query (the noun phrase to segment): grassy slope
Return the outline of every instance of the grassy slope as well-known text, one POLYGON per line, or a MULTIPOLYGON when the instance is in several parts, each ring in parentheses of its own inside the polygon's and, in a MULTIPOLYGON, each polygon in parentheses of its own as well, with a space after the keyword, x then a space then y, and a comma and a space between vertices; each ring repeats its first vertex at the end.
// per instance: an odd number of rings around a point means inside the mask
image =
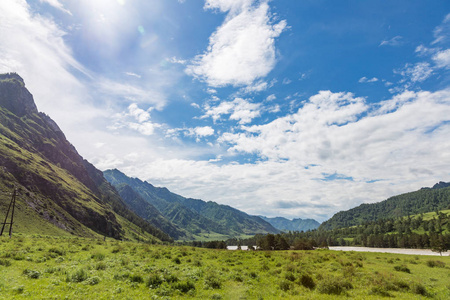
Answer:
POLYGON ((0 298, 29 299, 55 298, 88 299, 240 299, 337 299, 333 292, 340 293, 340 298, 375 299, 390 295, 400 299, 422 299, 422 292, 435 299, 450 299, 449 273, 450 257, 434 257, 373 253, 333 252, 329 250, 262 252, 215 250, 125 242, 79 238, 14 236, 12 240, 0 237, 0 298), (316 286, 310 290, 301 283, 302 275, 309 275, 316 286))

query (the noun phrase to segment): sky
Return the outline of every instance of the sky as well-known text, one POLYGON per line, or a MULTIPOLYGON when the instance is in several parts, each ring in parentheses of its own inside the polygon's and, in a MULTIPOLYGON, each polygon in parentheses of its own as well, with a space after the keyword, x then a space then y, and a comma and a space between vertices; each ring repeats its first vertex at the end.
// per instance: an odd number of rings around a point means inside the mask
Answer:
POLYGON ((117 168, 129 176, 145 180, 156 186, 163 186, 180 195, 232 206, 249 214, 272 217, 328 219, 335 213, 365 203, 379 202, 391 196, 431 186, 440 181, 450 182, 450 2, 446 0, 351 1, 314 0, 52 0, 0 0, 0 72, 16 72, 23 77, 39 109, 54 119, 81 155, 102 170, 117 168))

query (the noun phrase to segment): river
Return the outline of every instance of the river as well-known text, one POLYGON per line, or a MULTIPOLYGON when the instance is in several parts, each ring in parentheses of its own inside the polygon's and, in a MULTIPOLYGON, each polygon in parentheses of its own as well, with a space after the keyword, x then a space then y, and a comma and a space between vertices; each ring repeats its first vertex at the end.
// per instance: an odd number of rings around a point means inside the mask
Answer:
MULTIPOLYGON (((368 252, 391 253, 400 254, 417 255, 421 255, 440 256, 440 254, 436 252, 434 252, 428 249, 415 249, 393 248, 382 248, 360 247, 338 246, 334 246, 336 247, 329 247, 330 250, 341 251, 351 251, 368 252)), ((444 252, 443 251, 442 256, 449 256, 448 252, 444 252)))

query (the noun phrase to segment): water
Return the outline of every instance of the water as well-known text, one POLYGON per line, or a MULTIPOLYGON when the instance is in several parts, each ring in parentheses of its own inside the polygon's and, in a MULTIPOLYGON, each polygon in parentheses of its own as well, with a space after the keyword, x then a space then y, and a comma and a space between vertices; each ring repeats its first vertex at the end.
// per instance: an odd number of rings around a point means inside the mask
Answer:
MULTIPOLYGON (((360 247, 353 247, 341 246, 338 246, 334 247, 329 247, 330 250, 343 251, 347 251, 368 252, 391 253, 399 254, 418 255, 423 255, 440 256, 439 252, 434 252, 428 249, 414 249, 392 248, 382 248, 360 247)), ((444 252, 443 251, 442 256, 449 256, 449 252, 444 252)))

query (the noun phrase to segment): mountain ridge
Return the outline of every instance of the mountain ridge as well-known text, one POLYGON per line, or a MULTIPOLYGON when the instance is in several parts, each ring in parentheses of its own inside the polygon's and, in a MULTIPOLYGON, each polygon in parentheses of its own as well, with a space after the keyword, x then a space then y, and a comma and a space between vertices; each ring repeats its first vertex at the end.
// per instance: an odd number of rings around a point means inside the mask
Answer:
POLYGON ((395 218, 423 213, 450 208, 450 183, 446 183, 441 181, 430 188, 422 188, 419 190, 394 196, 380 202, 368 204, 363 204, 345 211, 341 211, 335 214, 328 220, 324 222, 320 225, 319 229, 328 230, 359 225, 369 221, 376 221, 382 219, 395 218))
POLYGON ((218 204, 212 201, 207 202, 197 199, 187 198, 170 192, 167 188, 161 187, 156 187, 149 183, 136 178, 130 178, 117 169, 104 171, 104 176, 113 186, 128 185, 134 190, 144 199, 158 209, 161 214, 172 223, 184 229, 193 235, 199 236, 206 234, 219 234, 227 237, 231 236, 248 235, 260 233, 276 233, 279 231, 260 218, 255 216, 251 216, 243 212, 229 206, 218 204))
POLYGON ((291 220, 283 217, 275 217, 271 218, 263 216, 258 216, 265 220, 273 226, 281 231, 305 231, 317 229, 320 225, 320 223, 313 219, 307 219, 295 218, 291 220))
MULTIPOLYGON (((38 111, 31 93, 26 89, 24 81, 17 73, 0 74, 0 188, 4 193, 16 186, 20 195, 16 212, 18 220, 23 220, 23 225, 17 222, 18 229, 22 227, 39 234, 39 229, 33 228, 32 223, 41 224, 43 229, 58 233, 62 231, 81 236, 107 236, 118 239, 136 237, 150 239, 170 240, 169 236, 142 219, 129 210, 117 192, 104 178, 102 173, 81 157, 55 122, 47 115, 38 111)), ((8 200, 4 196, 0 203, 2 209, 8 200)))

